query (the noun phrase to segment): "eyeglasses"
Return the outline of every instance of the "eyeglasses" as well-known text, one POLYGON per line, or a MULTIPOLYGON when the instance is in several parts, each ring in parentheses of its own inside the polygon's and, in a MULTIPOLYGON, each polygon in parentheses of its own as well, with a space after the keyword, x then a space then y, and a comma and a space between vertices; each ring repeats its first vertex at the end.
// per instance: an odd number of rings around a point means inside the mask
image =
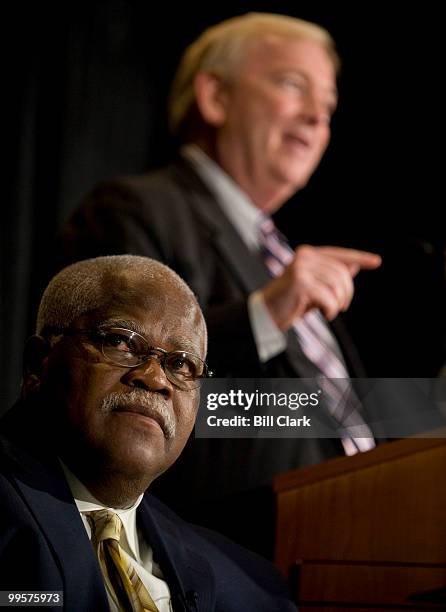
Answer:
POLYGON ((47 331, 52 334, 73 335, 84 334, 88 336, 94 341, 100 341, 102 345, 102 353, 107 360, 115 364, 129 368, 135 368, 153 357, 158 359, 169 381, 182 390, 191 390, 199 387, 201 379, 213 376, 206 363, 193 353, 179 350, 170 352, 158 347, 150 346, 147 340, 135 331, 119 327, 111 327, 109 328, 85 329, 59 328, 51 328, 47 331))

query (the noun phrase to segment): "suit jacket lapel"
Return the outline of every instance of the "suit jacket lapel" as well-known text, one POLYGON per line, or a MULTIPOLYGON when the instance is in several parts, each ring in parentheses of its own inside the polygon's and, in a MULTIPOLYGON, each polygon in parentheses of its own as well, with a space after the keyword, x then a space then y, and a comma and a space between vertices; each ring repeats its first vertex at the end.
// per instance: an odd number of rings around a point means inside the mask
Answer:
POLYGON ((216 596, 213 570, 206 559, 184 545, 181 534, 173 521, 152 510, 149 501, 151 496, 144 496, 138 511, 138 524, 142 530, 147 541, 153 550, 154 558, 161 568, 165 579, 170 588, 174 610, 205 612, 214 609, 216 596))
POLYGON ((198 221, 208 235, 210 241, 219 252, 234 276, 239 282, 243 290, 248 294, 263 286, 270 278, 261 260, 249 250, 234 227, 228 219, 212 193, 194 170, 191 164, 180 158, 172 167, 176 177, 188 191, 193 202, 193 211, 198 221))

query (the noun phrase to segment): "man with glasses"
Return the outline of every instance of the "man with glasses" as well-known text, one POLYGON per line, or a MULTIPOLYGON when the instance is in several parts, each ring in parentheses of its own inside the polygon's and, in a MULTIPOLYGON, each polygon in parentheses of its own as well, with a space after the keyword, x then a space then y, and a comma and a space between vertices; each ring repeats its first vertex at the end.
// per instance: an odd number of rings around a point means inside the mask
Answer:
POLYGON ((150 484, 178 458, 195 424, 200 380, 209 374, 205 361, 207 334, 203 315, 189 287, 165 265, 146 258, 128 255, 104 257, 80 262, 61 271, 50 283, 43 296, 38 313, 36 334, 26 345, 22 398, 1 421, 0 453, 0 553, 1 567, 0 590, 13 599, 20 591, 34 603, 50 602, 54 610, 63 605, 67 611, 144 610, 164 612, 171 610, 206 612, 214 610, 264 612, 295 609, 272 565, 211 532, 188 525, 146 492, 150 484))

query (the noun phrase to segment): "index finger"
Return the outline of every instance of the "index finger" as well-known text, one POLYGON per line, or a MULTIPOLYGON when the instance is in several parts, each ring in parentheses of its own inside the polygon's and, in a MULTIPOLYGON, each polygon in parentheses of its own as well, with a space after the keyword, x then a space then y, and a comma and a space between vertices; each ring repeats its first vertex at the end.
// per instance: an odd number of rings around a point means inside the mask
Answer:
POLYGON ((358 269, 376 269, 381 265, 382 261, 380 255, 371 252, 348 248, 326 246, 328 247, 320 247, 319 249, 321 253, 334 258, 349 266, 358 267, 358 269))

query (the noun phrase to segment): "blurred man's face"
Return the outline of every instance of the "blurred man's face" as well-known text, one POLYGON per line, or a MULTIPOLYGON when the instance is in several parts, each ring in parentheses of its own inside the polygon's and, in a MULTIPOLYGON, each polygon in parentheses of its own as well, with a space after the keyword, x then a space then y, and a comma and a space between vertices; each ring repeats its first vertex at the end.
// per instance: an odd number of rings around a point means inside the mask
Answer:
POLYGON ((258 206, 272 212, 297 190, 305 185, 316 168, 328 144, 330 136, 330 119, 336 105, 336 77, 332 62, 324 48, 310 40, 299 40, 269 35, 251 43, 233 80, 227 85, 226 100, 226 117, 217 134, 217 149, 218 161, 252 198, 258 206))
MULTIPOLYGON (((139 366, 131 369, 109 362, 102 353, 102 341, 81 334, 72 337, 65 336, 53 347, 45 361, 40 390, 51 406, 60 434, 60 455, 74 472, 81 477, 86 463, 90 465, 91 472, 105 470, 112 476, 117 474, 121 480, 145 479, 148 484, 173 463, 181 452, 194 425, 198 400, 198 390, 181 390, 169 381, 158 360, 153 358, 139 366)), ((204 360, 204 325, 198 309, 187 294, 177 289, 172 283, 146 282, 135 289, 134 282, 129 293, 125 280, 120 289, 114 289, 115 299, 111 296, 108 305, 99 312, 78 318, 69 327, 79 329, 125 327, 138 332, 146 338, 151 346, 159 347, 167 351, 182 350, 193 352, 204 360)))

